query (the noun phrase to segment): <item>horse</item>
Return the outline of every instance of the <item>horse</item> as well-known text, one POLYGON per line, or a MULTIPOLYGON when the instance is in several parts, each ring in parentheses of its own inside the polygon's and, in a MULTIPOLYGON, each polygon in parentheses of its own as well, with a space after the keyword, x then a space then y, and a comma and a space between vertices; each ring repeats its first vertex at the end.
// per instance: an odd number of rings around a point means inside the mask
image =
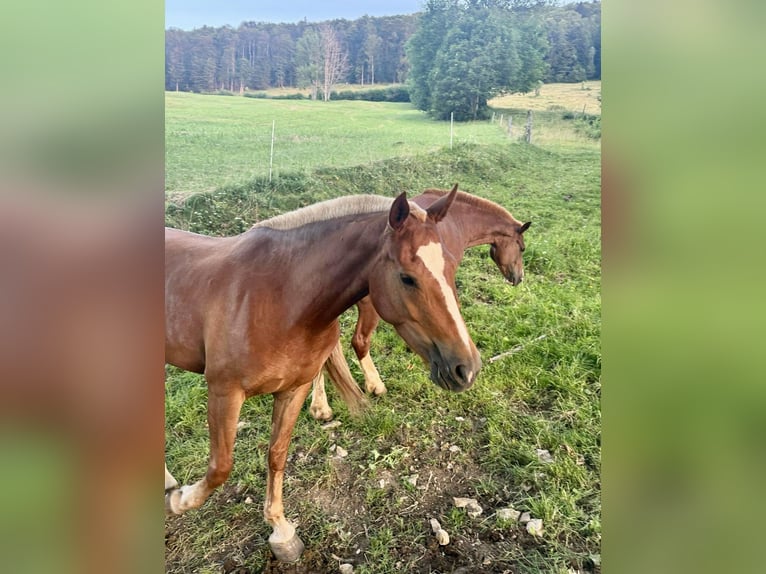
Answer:
MULTIPOLYGON (((445 248, 451 252, 459 263, 466 248, 490 243, 490 256, 502 274, 513 287, 518 286, 524 278, 523 257, 525 246, 523 234, 529 229, 531 222, 522 223, 500 205, 485 199, 459 191, 450 210, 450 219, 443 224, 440 231, 445 248)), ((358 317, 351 343, 363 372, 367 392, 377 396, 386 392, 386 388, 369 354, 372 335, 377 327, 380 317, 367 296, 357 303, 358 317)), ((355 386, 340 346, 328 359, 326 366, 331 380, 344 397, 355 386)), ((310 413, 317 420, 330 420, 333 414, 325 393, 323 375, 321 371, 314 381, 310 413)), ((445 190, 427 189, 420 195, 410 200, 425 209, 448 194, 445 190)))
POLYGON ((233 464, 233 449, 240 408, 247 397, 269 393, 274 396, 263 519, 273 528, 268 543, 277 560, 293 563, 305 549, 292 524, 285 518, 282 488, 286 458, 293 427, 314 379, 339 339, 338 316, 368 294, 378 313, 430 366, 431 380, 448 391, 461 392, 472 386, 481 367, 481 359, 459 311, 454 280, 457 260, 442 244, 440 229, 450 222, 449 214, 458 186, 424 210, 408 200, 404 192, 394 199, 374 196, 347 196, 309 206, 259 223, 238 236, 216 238, 165 228, 165 362, 185 370, 204 374, 208 388, 209 464, 205 476, 194 484, 180 486, 165 466, 165 511, 175 515, 200 506, 228 478, 233 464))

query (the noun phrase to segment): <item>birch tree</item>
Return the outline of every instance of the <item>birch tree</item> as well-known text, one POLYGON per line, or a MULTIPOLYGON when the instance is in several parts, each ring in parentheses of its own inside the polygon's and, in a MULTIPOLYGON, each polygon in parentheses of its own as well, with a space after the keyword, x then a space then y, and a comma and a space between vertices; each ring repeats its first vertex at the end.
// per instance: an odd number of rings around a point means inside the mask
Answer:
POLYGON ((343 47, 335 31, 329 25, 324 25, 320 28, 320 32, 322 55, 322 93, 324 101, 329 101, 333 87, 339 83, 342 78, 344 78, 348 70, 348 56, 343 47))

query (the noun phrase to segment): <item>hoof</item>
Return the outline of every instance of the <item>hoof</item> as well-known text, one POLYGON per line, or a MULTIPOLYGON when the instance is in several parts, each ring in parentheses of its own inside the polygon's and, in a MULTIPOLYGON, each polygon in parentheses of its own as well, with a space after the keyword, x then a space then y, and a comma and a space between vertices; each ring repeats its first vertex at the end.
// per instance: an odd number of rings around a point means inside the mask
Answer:
POLYGON ((381 383, 381 384, 373 388, 372 388, 370 392, 375 396, 380 396, 386 393, 387 389, 383 383, 381 383))
POLYGON ((168 516, 176 516, 184 513, 180 510, 181 490, 176 488, 165 492, 165 514, 168 516))
POLYGON ((333 417, 333 413, 332 409, 328 406, 327 408, 310 408, 310 413, 312 417, 316 420, 325 421, 330 421, 333 417))
POLYGON ((270 547, 276 559, 282 562, 294 562, 299 559, 304 549, 304 545, 297 535, 293 535, 291 539, 285 542, 275 542, 269 541, 270 547))

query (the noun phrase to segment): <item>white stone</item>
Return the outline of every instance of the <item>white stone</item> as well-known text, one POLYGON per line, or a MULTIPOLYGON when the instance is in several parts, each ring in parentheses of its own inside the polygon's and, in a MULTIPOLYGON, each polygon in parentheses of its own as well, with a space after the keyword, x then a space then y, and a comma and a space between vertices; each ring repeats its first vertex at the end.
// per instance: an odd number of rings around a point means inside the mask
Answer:
POLYGON ((453 497, 453 502, 455 507, 460 508, 465 508, 468 504, 472 503, 476 504, 477 502, 475 499, 458 497, 453 497))
POLYGON ((547 464, 555 462, 551 453, 546 449, 536 449, 537 456, 540 461, 547 464))
POLYGON ((329 422, 322 425, 321 428, 325 430, 329 430, 334 429, 342 425, 341 421, 337 420, 334 420, 329 422))
POLYGON ((542 536, 543 530, 543 523, 542 519, 531 519, 526 525, 527 532, 532 535, 537 536, 542 536))
POLYGON ((507 508, 501 508, 496 511, 496 517, 501 520, 517 521, 522 513, 510 507, 507 508))
POLYGON ((450 539, 448 534, 445 530, 441 529, 435 533, 435 537, 439 545, 444 546, 449 545, 450 539))
POLYGON ((339 570, 340 574, 353 574, 354 569, 352 564, 341 564, 339 568, 339 570))
POLYGON ((473 502, 468 504, 466 508, 467 513, 470 517, 475 518, 482 514, 483 510, 481 506, 477 502, 473 502))

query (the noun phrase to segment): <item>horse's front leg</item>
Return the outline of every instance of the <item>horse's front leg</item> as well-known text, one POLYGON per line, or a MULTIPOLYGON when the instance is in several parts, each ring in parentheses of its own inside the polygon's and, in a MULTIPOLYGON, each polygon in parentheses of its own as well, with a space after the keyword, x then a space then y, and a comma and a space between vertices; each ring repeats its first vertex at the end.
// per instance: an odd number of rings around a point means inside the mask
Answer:
POLYGON ((377 396, 384 394, 387 390, 369 354, 372 335, 377 327, 380 319, 369 297, 365 297, 357 303, 358 315, 357 323, 352 340, 352 344, 363 371, 367 392, 377 396))
MULTIPOLYGON (((233 466, 233 451, 239 414, 246 395, 238 384, 221 388, 209 383, 208 402, 208 424, 210 436, 210 453, 208 469, 205 477, 192 485, 185 485, 179 488, 174 488, 165 494, 166 513, 181 514, 188 510, 200 507, 215 489, 226 481, 233 466)), ((169 474, 166 467, 166 490, 168 486, 169 474)), ((171 474, 170 479, 174 480, 171 474)))
POLYGON ((268 466, 267 489, 264 507, 264 518, 272 526, 273 530, 269 538, 269 544, 276 558, 281 561, 292 562, 299 559, 305 546, 295 532, 294 526, 288 522, 284 515, 282 492, 284 472, 289 444, 294 426, 301 408, 311 388, 310 382, 293 389, 275 393, 272 417, 272 427, 268 458, 268 466))

